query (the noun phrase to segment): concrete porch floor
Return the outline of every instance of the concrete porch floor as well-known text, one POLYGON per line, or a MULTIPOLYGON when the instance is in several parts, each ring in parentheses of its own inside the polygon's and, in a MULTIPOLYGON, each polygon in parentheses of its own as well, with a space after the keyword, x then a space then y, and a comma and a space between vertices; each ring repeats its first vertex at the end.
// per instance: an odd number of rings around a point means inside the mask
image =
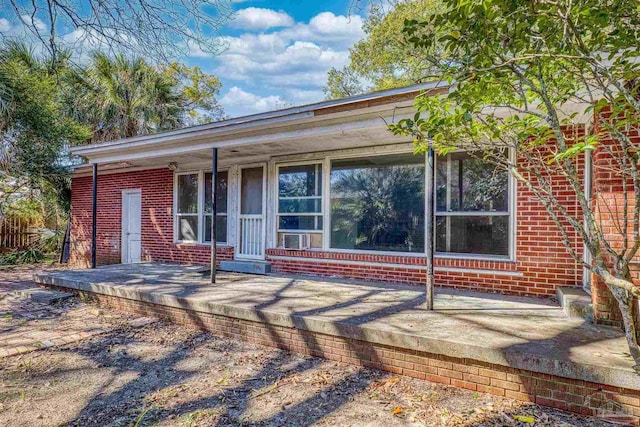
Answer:
POLYGON ((640 391, 640 378, 633 370, 633 363, 621 331, 589 324, 583 320, 567 318, 560 307, 549 300, 436 288, 435 311, 429 312, 424 307, 424 291, 422 287, 357 282, 353 281, 278 275, 260 276, 221 272, 215 285, 210 285, 203 267, 148 263, 106 266, 93 270, 67 270, 35 275, 36 283, 75 289, 280 326, 290 327, 397 347, 474 360, 568 378, 640 391))

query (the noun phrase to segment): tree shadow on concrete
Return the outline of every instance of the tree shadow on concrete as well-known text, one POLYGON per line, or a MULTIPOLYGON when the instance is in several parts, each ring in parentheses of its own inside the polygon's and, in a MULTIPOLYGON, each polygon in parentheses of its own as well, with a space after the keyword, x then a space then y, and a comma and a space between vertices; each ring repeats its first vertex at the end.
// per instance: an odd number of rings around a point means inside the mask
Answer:
MULTIPOLYGON (((197 371, 175 370, 176 366, 195 351, 186 352, 179 347, 156 361, 144 362, 123 353, 115 363, 114 377, 126 371, 138 372, 138 377, 113 392, 98 398, 106 386, 86 406, 69 425, 86 425, 92 414, 104 407, 117 410, 122 403, 134 399, 140 407, 144 405, 144 397, 160 389, 181 383, 195 375, 197 371)), ((221 407, 221 399, 233 396, 233 405, 226 405, 222 411, 217 426, 242 419, 249 406, 252 391, 271 386, 284 377, 310 370, 325 361, 318 358, 305 358, 293 367, 285 366, 289 360, 288 356, 279 353, 267 360, 259 372, 246 379, 239 385, 212 395, 190 401, 173 408, 170 412, 156 413, 151 416, 155 423, 172 415, 183 414, 202 407, 212 408, 221 407)), ((334 384, 306 399, 282 410, 259 423, 263 425, 310 425, 338 409, 351 399, 353 395, 364 391, 379 374, 363 367, 334 384)), ((281 349, 291 348, 292 333, 298 333, 271 324, 267 318, 261 318, 271 342, 281 349)), ((357 324, 368 321, 373 317, 383 317, 391 311, 418 305, 423 302, 423 296, 391 307, 380 309, 378 314, 370 313, 366 316, 354 316, 353 322, 357 324)), ((356 343, 345 340, 341 349, 345 359, 353 361, 364 356, 367 350, 356 343)), ((322 347, 313 334, 305 334, 302 341, 305 347, 301 351, 307 355, 324 356, 322 347)), ((259 318, 264 310, 281 300, 282 294, 295 283, 291 280, 274 293, 272 298, 256 307, 259 318)), ((190 323, 203 329, 207 329, 207 323, 202 314, 185 305, 190 323)), ((102 346, 105 342, 97 341, 77 351, 86 356, 95 357, 96 352, 91 350, 91 346, 102 346)), ((303 313, 291 318, 297 326, 305 330, 303 313)), ((203 332, 190 339, 194 341, 209 335, 203 332)), ((110 363, 104 360, 94 360, 100 364, 110 363)), ((357 304, 358 300, 350 303, 357 304)))
MULTIPOLYGON (((275 325, 265 314, 274 306, 286 298, 285 293, 294 286, 296 280, 292 279, 277 289, 269 300, 259 303, 255 308, 255 312, 266 331, 269 342, 281 348, 290 349, 295 337, 301 338, 302 346, 293 350, 306 354, 357 364, 360 360, 371 360, 370 348, 351 340, 342 340, 341 356, 336 359, 334 353, 325 354, 323 347, 314 334, 303 332, 309 330, 308 318, 326 313, 339 308, 343 309, 360 303, 369 296, 384 292, 384 288, 375 289, 351 299, 322 307, 283 314, 297 330, 293 331, 275 325)), ((218 425, 224 425, 225 420, 239 420, 247 410, 251 399, 249 391, 275 384, 282 377, 291 373, 291 369, 285 369, 281 357, 274 357, 266 362, 258 374, 247 379, 240 385, 229 390, 229 395, 238 396, 234 401, 234 406, 224 407, 218 425)), ((564 360, 570 359, 572 349, 580 344, 574 341, 575 328, 570 328, 549 338, 528 340, 499 349, 504 355, 506 366, 513 366, 519 356, 527 357, 532 348, 538 348, 541 355, 555 347, 558 355, 564 360)), ((377 319, 416 308, 424 303, 424 295, 420 294, 413 298, 397 302, 367 313, 353 315, 333 325, 337 335, 350 336, 358 340, 354 328, 377 319)), ((284 408, 276 414, 269 418, 269 422, 277 423, 307 409, 317 407, 320 399, 326 401, 326 397, 315 395, 288 408, 284 408)), ((197 373, 187 371, 176 377, 160 373, 158 385, 138 386, 141 380, 133 380, 120 390, 147 389, 141 392, 143 396, 165 383, 171 385, 190 377, 197 373)), ((202 405, 221 407, 219 403, 220 397, 228 395, 225 391, 188 402, 176 408, 172 413, 182 413, 202 405)), ((318 420, 345 404, 347 397, 337 393, 324 410, 315 415, 300 421, 301 425, 308 425, 307 421, 318 420)), ((144 372, 154 367, 165 366, 169 371, 184 358, 184 354, 172 353, 149 366, 142 365, 135 371, 144 372)), ((207 322, 202 318, 203 314, 192 307, 188 301, 183 300, 182 308, 186 309, 191 323, 203 329, 207 329, 207 322)), ((507 328, 499 328, 465 317, 465 312, 453 314, 471 325, 509 335, 507 328)), ((322 361, 315 359, 306 359, 294 368, 294 372, 304 372, 318 365, 322 361)), ((124 391, 117 391, 107 396, 108 401, 117 402, 130 396, 124 391)), ((364 379, 356 389, 364 390, 368 382, 364 379)), ((153 419, 161 419, 169 414, 156 414, 153 419)), ((352 381, 360 375, 361 369, 348 381, 352 381)), ((339 389, 343 387, 341 381, 335 386, 339 389)), ((524 390, 535 395, 535 389, 524 390)), ((185 289, 186 295, 196 291, 185 289)), ((87 412, 94 410, 89 403, 87 412)), ((84 410, 77 419, 83 419, 84 410)))

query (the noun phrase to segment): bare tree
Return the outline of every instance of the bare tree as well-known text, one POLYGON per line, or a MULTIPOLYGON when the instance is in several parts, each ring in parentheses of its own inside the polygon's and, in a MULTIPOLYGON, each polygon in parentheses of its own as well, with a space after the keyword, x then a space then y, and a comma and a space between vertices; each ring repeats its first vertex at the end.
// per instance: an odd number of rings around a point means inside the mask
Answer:
MULTIPOLYGON (((101 50, 110 53, 118 52, 144 55, 148 58, 166 62, 193 51, 216 54, 223 46, 216 31, 225 24, 233 13, 229 0, 90 0, 79 2, 72 0, 33 0, 28 2, 13 0, 0 0, 2 10, 28 34, 40 41, 55 62, 58 55, 58 46, 62 44, 80 51, 87 50, 101 50)), ((0 33, 4 37, 20 35, 13 29, 9 28, 0 33)))

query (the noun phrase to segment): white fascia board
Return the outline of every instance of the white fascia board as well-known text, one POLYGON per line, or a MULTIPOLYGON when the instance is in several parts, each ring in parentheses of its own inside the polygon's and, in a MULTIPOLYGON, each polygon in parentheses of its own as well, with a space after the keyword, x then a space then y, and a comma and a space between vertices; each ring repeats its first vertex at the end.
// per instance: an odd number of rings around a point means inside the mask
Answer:
POLYGON ((204 142, 190 145, 186 147, 179 147, 157 148, 147 151, 139 151, 131 153, 107 155, 103 157, 97 156, 91 160, 96 163, 107 163, 127 161, 134 161, 140 159, 148 159, 167 156, 185 154, 215 148, 236 147, 246 145, 272 142, 281 140, 298 139, 328 133, 354 130, 376 126, 380 126, 395 120, 412 117, 409 115, 402 115, 393 117, 379 117, 362 121, 358 121, 320 127, 316 127, 278 133, 231 139, 213 142, 204 142))
POLYGON ((91 157, 104 152, 142 147, 146 145, 159 145, 170 142, 177 142, 204 137, 215 136, 231 131, 239 131, 286 122, 303 119, 307 119, 313 117, 313 113, 309 112, 258 121, 241 123, 233 126, 223 126, 216 128, 185 128, 181 130, 143 136, 101 144, 80 146, 71 149, 71 154, 87 157, 91 157))

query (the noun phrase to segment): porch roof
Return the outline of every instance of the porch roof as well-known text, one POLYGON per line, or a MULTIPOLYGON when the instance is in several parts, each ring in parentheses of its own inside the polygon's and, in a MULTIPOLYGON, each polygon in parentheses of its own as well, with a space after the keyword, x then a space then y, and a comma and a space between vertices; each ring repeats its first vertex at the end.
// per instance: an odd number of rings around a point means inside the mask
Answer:
MULTIPOLYGON (((83 157, 88 163, 106 165, 111 169, 156 166, 166 166, 169 162, 184 163, 210 162, 212 148, 219 148, 219 160, 222 165, 230 161, 259 161, 274 154, 283 155, 404 142, 408 142, 408 138, 394 137, 386 128, 387 123, 412 115, 415 96, 421 93, 433 94, 447 90, 447 85, 439 82, 423 84, 312 104, 230 119, 198 126, 73 148, 71 153, 83 157)), ((80 166, 77 170, 81 171, 87 166, 80 166)))

